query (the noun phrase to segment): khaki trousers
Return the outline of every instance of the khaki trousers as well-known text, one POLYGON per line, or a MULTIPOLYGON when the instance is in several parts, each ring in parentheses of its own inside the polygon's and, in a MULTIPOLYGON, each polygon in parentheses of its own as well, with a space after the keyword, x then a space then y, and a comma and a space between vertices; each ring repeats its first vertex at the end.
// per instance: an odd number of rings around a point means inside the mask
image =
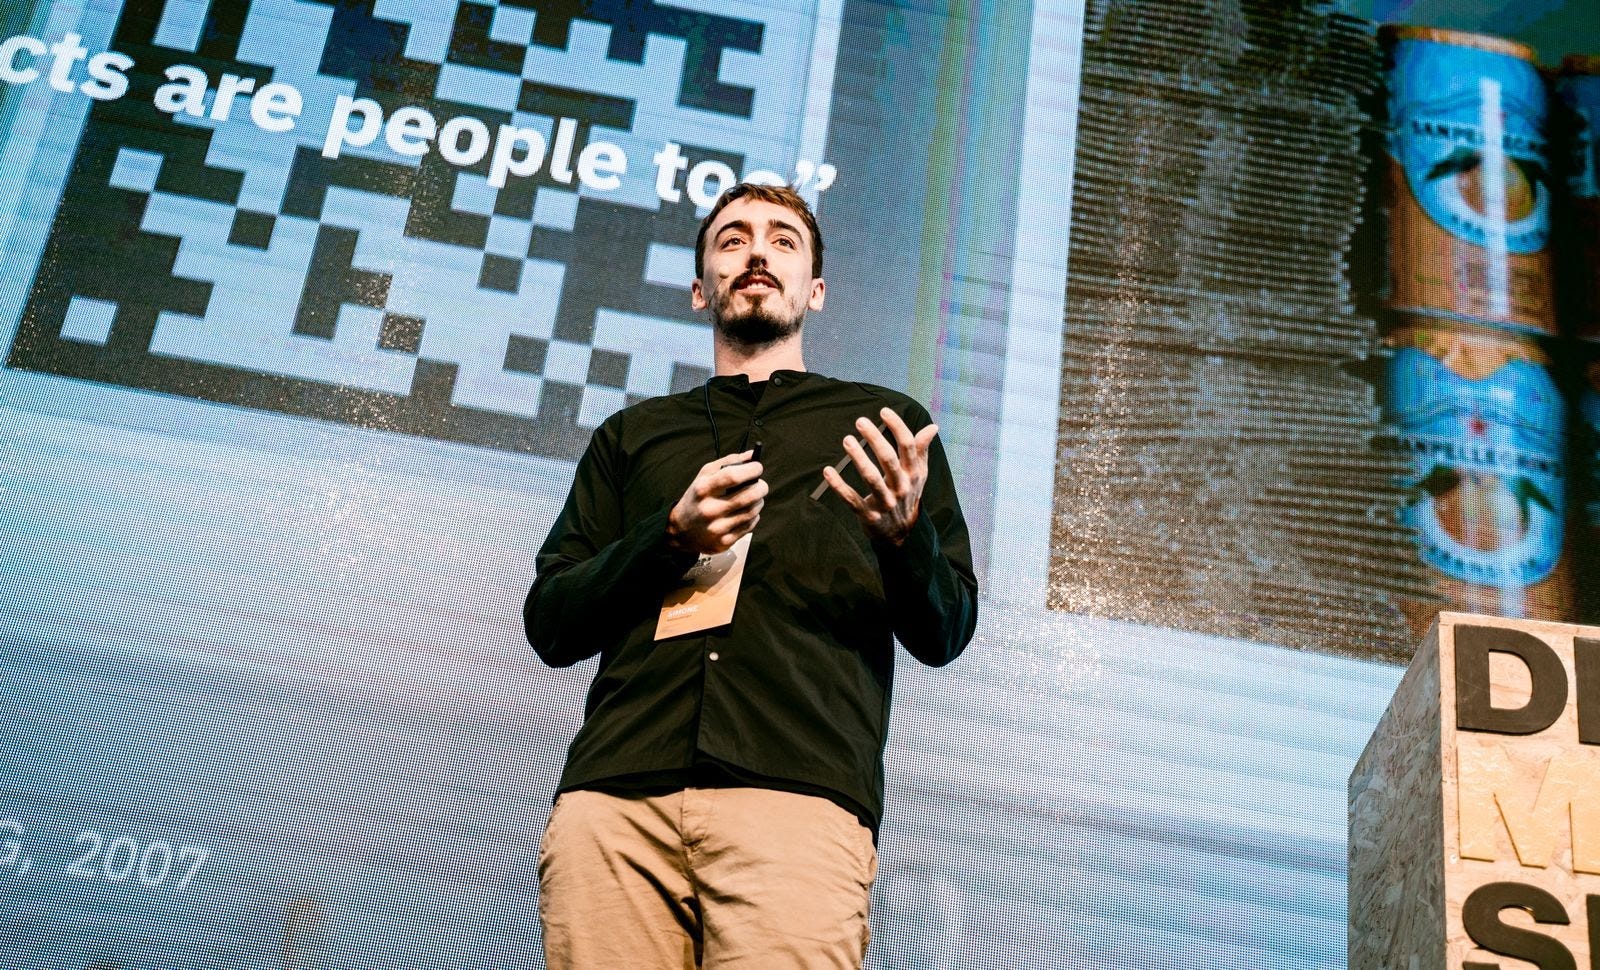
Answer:
POLYGON ((690 788, 662 795, 626 796, 583 790, 560 794, 539 849, 540 909, 549 970, 691 970, 776 970, 782 968, 860 968, 868 942, 868 907, 877 860, 870 832, 852 813, 821 797, 755 788, 690 788))

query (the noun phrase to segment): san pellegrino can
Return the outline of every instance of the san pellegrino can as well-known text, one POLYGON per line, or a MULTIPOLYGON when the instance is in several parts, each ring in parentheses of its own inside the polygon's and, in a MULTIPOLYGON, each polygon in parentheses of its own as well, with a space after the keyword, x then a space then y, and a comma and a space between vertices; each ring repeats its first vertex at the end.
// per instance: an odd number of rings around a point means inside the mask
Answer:
POLYGON ((1585 570, 1586 603, 1583 619, 1586 623, 1600 615, 1600 346, 1589 345, 1583 348, 1577 394, 1574 426, 1577 447, 1574 452, 1579 486, 1576 493, 1581 504, 1575 527, 1579 535, 1585 537, 1585 555, 1580 568, 1585 570))
POLYGON ((1569 284, 1570 301, 1566 309, 1571 334, 1585 340, 1600 340, 1600 56, 1568 55, 1556 75, 1554 89, 1562 115, 1566 159, 1564 167, 1569 233, 1564 242, 1568 250, 1564 262, 1569 284))
POLYGON ((1539 334, 1557 333, 1550 246, 1551 198, 1546 123, 1548 111, 1547 90, 1529 47, 1499 38, 1423 27, 1387 25, 1380 32, 1386 54, 1388 119, 1386 193, 1388 240, 1387 306, 1403 314, 1443 317, 1539 334))
MULTIPOLYGON (((1420 555, 1441 600, 1451 608, 1522 618, 1568 620, 1572 609, 1572 570, 1565 554, 1566 406, 1548 357, 1539 340, 1454 322, 1414 319, 1392 330, 1383 340, 1389 352, 1384 409, 1392 446, 1408 458, 1411 471, 1401 522, 1415 532, 1420 555)), ((1414 627, 1425 629, 1440 603, 1405 603, 1414 627)))
POLYGON ((1574 469, 1573 492, 1576 508, 1571 525, 1578 545, 1575 565, 1579 575, 1579 621, 1600 621, 1600 55, 1568 55, 1553 78, 1554 108, 1558 114, 1553 127, 1564 150, 1561 154, 1564 195, 1558 224, 1559 236, 1562 310, 1569 334, 1579 339, 1572 342, 1574 385, 1573 407, 1574 469))

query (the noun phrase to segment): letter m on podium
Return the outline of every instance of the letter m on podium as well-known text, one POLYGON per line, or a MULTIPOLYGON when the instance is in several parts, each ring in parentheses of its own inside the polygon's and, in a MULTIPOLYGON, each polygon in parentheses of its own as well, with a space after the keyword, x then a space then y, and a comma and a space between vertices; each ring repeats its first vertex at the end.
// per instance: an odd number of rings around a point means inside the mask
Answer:
POLYGON ((1464 858, 1494 862, 1503 852, 1499 833, 1503 828, 1522 866, 1545 869, 1563 844, 1562 836, 1570 833, 1573 872, 1600 874, 1600 758, 1592 748, 1568 748, 1543 763, 1516 762, 1499 744, 1462 744, 1458 747, 1460 852, 1464 858))

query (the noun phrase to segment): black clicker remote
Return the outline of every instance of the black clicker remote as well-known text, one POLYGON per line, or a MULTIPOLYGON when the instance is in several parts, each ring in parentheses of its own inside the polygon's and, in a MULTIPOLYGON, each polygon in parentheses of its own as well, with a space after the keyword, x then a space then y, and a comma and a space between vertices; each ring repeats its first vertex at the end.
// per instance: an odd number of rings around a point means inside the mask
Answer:
MULTIPOLYGON (((756 441, 751 448, 752 454, 748 461, 753 462, 760 462, 764 444, 760 441, 756 441)), ((732 496, 736 494, 749 486, 759 479, 753 479, 753 480, 731 487, 724 493, 724 497, 732 496)))

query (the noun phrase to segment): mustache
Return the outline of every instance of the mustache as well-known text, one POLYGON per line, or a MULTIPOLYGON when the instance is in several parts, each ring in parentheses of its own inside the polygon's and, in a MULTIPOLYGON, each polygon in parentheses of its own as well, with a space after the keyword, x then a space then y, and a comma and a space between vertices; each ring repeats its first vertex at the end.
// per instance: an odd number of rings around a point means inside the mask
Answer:
POLYGON ((731 289, 736 290, 750 283, 759 281, 781 292, 783 287, 778 280, 761 268, 752 268, 734 279, 731 289))

